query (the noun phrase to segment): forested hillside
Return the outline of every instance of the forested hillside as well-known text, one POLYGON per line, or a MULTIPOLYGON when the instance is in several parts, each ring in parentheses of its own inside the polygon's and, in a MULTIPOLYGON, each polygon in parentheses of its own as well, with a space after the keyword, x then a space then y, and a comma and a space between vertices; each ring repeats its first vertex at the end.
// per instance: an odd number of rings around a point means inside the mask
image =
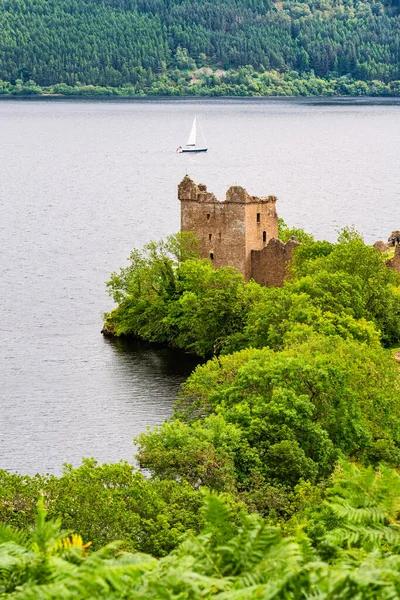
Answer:
POLYGON ((3 0, 0 5, 0 80, 19 86, 29 83, 31 94, 35 92, 34 82, 40 86, 49 86, 62 83, 72 86, 89 85, 133 88, 137 91, 163 86, 167 81, 170 88, 233 85, 249 88, 255 82, 254 93, 263 93, 268 72, 285 74, 286 79, 317 77, 329 80, 346 76, 352 80, 392 82, 400 79, 400 26, 399 1, 316 0, 271 2, 267 0, 59 0, 3 0), (202 67, 218 68, 217 75, 198 71, 202 67), (251 65, 256 73, 248 69, 240 68, 251 65), (264 74, 260 84, 257 74, 264 74))

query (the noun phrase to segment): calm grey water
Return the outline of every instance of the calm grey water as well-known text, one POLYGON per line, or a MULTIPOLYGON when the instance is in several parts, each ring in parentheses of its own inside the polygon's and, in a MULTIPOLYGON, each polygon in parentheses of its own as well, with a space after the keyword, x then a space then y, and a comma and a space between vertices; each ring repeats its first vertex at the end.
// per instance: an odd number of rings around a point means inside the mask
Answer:
POLYGON ((111 272, 123 265, 132 248, 174 232, 179 229, 179 209, 175 188, 186 172, 222 197, 230 184, 244 185, 254 195, 276 194, 279 198, 278 210, 288 223, 303 227, 320 238, 335 239, 335 229, 352 223, 363 232, 368 242, 387 237, 391 230, 400 228, 399 200, 400 110, 399 102, 218 100, 192 101, 17 101, 0 101, 0 234, 1 238, 0 391, 0 467, 25 473, 60 472, 63 461, 78 465, 83 456, 94 456, 100 461, 133 460, 133 436, 168 417, 178 386, 195 364, 180 354, 104 340, 100 334, 102 311, 112 307, 103 285, 111 272), (199 116, 210 150, 205 156, 176 155, 175 148, 185 142, 194 114, 199 116))

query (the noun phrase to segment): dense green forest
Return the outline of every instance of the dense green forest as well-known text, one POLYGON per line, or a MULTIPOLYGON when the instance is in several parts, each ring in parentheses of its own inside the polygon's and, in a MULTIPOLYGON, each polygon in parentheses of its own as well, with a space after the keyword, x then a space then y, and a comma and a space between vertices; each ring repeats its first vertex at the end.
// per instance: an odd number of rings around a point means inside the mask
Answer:
POLYGON ((302 1, 238 0, 115 0, 3 0, 0 4, 0 80, 2 93, 25 94, 50 93, 54 94, 89 93, 132 95, 138 94, 291 95, 334 94, 374 94, 399 95, 400 82, 400 6, 398 0, 306 0, 302 1))
POLYGON ((393 357, 393 347, 400 344, 400 275, 385 266, 385 256, 366 244, 356 231, 344 228, 335 244, 319 240, 280 221, 279 234, 283 241, 295 234, 302 243, 296 248, 289 276, 283 288, 263 288, 229 267, 217 269, 197 256, 197 241, 192 234, 180 234, 131 253, 128 266, 113 274, 107 286, 118 306, 106 316, 106 331, 176 346, 210 359, 197 367, 180 389, 172 418, 136 437, 137 464, 146 469, 146 475, 127 462, 101 465, 87 458, 78 469, 65 464, 62 476, 38 475, 31 477, 0 471, 0 597, 23 600, 56 598, 153 600, 358 599, 400 599, 400 369, 393 357))

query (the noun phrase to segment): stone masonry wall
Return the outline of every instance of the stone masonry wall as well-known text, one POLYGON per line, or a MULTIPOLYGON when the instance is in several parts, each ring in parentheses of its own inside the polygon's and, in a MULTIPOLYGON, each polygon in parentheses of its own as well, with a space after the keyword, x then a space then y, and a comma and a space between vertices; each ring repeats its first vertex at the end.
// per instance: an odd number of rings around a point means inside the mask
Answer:
POLYGON ((278 220, 275 207, 276 197, 272 196, 260 198, 249 195, 245 189, 239 186, 233 186, 228 190, 225 201, 218 201, 212 193, 208 192, 206 186, 202 184, 197 185, 186 175, 178 187, 178 197, 181 203, 181 231, 193 231, 199 240, 200 246, 200 254, 202 258, 210 258, 217 268, 227 265, 235 267, 249 280, 251 273, 251 250, 263 248, 269 239, 277 235, 278 229, 278 220))
POLYGON ((202 185, 197 186, 186 176, 179 187, 178 196, 181 202, 181 231, 192 231, 198 239, 200 244, 200 257, 205 258, 210 258, 216 268, 228 265, 233 266, 244 274, 246 265, 245 246, 245 209, 244 204, 237 202, 224 203, 217 200, 214 195, 207 192, 206 186, 202 185))
POLYGON ((252 278, 252 250, 262 250, 272 238, 278 238, 278 218, 276 210, 276 198, 271 197, 267 198, 260 198, 255 202, 247 202, 246 207, 246 279, 252 278), (274 201, 270 201, 269 198, 274 198, 274 201), (259 216, 257 219, 257 213, 259 216))
POLYGON ((252 250, 251 255, 252 268, 251 277, 261 285, 279 287, 283 286, 288 266, 292 257, 293 251, 299 244, 298 240, 292 239, 285 243, 276 238, 272 238, 262 250, 252 250))

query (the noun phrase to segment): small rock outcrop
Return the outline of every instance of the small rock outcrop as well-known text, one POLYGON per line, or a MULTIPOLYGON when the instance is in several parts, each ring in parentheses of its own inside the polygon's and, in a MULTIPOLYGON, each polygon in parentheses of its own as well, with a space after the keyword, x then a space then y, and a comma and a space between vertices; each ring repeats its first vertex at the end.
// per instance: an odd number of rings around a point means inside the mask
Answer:
POLYGON ((400 246, 398 242, 395 248, 395 253, 393 257, 386 262, 386 266, 400 272, 400 246))
POLYGON ((376 250, 386 254, 388 259, 385 263, 387 267, 395 270, 400 272, 400 230, 393 230, 388 239, 388 242, 384 242, 380 240, 375 242, 373 246, 376 250), (394 248, 394 254, 392 253, 394 248))
POLYGON ((385 252, 390 248, 390 244, 388 242, 384 242, 381 240, 377 240, 373 245, 374 248, 378 251, 383 252, 381 253, 385 252))

